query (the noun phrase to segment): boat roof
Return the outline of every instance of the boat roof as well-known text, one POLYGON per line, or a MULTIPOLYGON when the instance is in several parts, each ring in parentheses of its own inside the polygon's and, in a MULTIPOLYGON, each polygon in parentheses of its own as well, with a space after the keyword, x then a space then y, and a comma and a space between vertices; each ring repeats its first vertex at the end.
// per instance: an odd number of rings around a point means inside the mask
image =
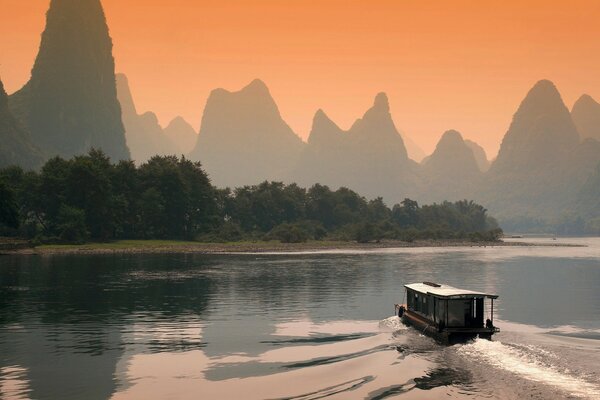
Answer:
POLYGON ((461 298, 484 297, 494 299, 498 299, 498 295, 489 293, 472 291, 463 289, 456 288, 451 286, 425 282, 423 283, 406 284, 405 287, 414 291, 442 298, 452 299, 453 298, 461 298))

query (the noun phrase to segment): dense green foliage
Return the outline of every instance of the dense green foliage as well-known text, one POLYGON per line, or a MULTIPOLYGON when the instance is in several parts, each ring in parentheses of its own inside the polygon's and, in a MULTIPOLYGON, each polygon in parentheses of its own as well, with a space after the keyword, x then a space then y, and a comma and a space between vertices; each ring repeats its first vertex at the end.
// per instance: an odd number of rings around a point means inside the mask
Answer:
POLYGON ((156 156, 138 168, 129 160, 113 164, 101 151, 93 150, 86 155, 67 160, 57 157, 48 161, 39 172, 26 172, 17 167, 0 170, 2 201, 3 223, 19 230, 12 233, 49 242, 82 242, 88 240, 141 239, 184 239, 225 242, 247 239, 260 240, 277 240, 290 243, 325 239, 369 242, 387 239, 413 240, 418 239, 461 239, 496 240, 501 232, 482 206, 466 201, 438 204, 420 207, 416 202, 408 199, 390 209, 381 198, 369 201, 345 187, 334 191, 325 186, 316 185, 307 190, 296 185, 271 182, 229 190, 215 189, 199 163, 172 156, 156 156))
POLYGON ((18 209, 13 191, 0 179, 0 225, 4 225, 9 228, 18 228, 19 224, 18 209))
POLYGON ((100 151, 93 150, 87 155, 67 160, 57 157, 48 161, 39 173, 27 172, 15 167, 2 170, 0 174, 15 192, 20 209, 21 235, 70 242, 89 239, 106 240, 118 238, 189 238, 201 233, 207 233, 218 225, 218 213, 216 192, 198 163, 174 157, 155 157, 137 169, 130 161, 122 161, 115 165, 100 151))

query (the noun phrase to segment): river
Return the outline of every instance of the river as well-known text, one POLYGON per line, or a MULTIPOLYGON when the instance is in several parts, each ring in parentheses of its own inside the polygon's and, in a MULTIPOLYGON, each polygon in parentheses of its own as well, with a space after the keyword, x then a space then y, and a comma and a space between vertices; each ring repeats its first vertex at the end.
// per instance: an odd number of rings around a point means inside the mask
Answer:
POLYGON ((5 256, 0 258, 0 399, 324 399, 467 399, 600 399, 600 238, 537 239, 545 244, 578 244, 586 247, 494 247, 395 249, 371 251, 336 251, 278 254, 195 255, 5 256), (494 292, 500 296, 495 305, 496 323, 502 330, 492 341, 479 340, 446 348, 402 325, 393 314, 393 304, 403 301, 403 284, 433 280, 468 289, 494 292))

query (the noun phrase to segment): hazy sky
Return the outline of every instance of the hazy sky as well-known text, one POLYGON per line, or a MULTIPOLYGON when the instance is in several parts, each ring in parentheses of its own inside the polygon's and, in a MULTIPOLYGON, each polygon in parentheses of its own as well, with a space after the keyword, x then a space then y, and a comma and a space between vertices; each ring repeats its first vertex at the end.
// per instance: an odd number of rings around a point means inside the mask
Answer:
MULTIPOLYGON (((494 156, 516 108, 528 89, 539 79, 548 78, 556 83, 569 107, 584 91, 600 100, 600 0, 489 0, 204 0, 103 0, 115 47, 117 71, 128 74, 139 111, 155 111, 164 125, 175 115, 182 115, 198 129, 203 108, 210 91, 216 87, 237 90, 255 78, 262 78, 271 89, 284 118, 300 136, 307 138, 315 110, 322 108, 345 129, 370 106, 377 92, 388 92, 395 123, 428 152, 433 149, 443 131, 454 128, 480 143, 494 156)), ((0 0, 0 74, 9 93, 26 83, 36 54, 49 0, 0 0)))

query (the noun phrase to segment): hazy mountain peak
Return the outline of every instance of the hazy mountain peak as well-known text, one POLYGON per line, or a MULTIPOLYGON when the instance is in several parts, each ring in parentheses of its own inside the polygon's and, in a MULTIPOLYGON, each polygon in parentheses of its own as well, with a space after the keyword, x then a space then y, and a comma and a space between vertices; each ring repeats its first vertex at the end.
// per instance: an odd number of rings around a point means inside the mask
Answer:
POLYGON ((582 95, 574 105, 571 114, 578 131, 583 138, 594 138, 600 141, 600 104, 594 100, 590 95, 582 95))
POLYGON ((177 116, 170 122, 164 130, 165 135, 175 144, 177 145, 181 154, 189 154, 193 149, 198 137, 198 135, 194 128, 181 116, 177 116))
POLYGON ((251 91, 257 93, 269 93, 269 90, 265 82, 259 79, 254 79, 252 82, 242 89, 242 91, 251 91))
POLYGON ((429 168, 430 172, 434 172, 435 174, 444 176, 451 175, 472 174, 479 171, 473 152, 465 142, 460 132, 453 130, 449 130, 444 133, 440 139, 432 155, 424 161, 425 166, 429 168))
POLYGON ((373 109, 375 109, 384 112, 390 112, 389 100, 387 94, 383 92, 380 92, 375 98, 373 109))
POLYGON ((426 154, 423 150, 409 135, 402 131, 399 131, 400 134, 404 142, 409 158, 413 160, 418 163, 420 163, 426 158, 426 154))
POLYGON ((335 145, 333 141, 339 138, 344 133, 327 115, 321 108, 315 114, 310 135, 308 140, 308 144, 321 146, 324 145, 335 145))
POLYGON ((461 134, 455 130, 447 130, 442 136, 436 147, 434 153, 425 161, 426 165, 438 164, 439 165, 446 165, 455 164, 458 159, 469 164, 468 168, 476 165, 474 154, 465 142, 461 134))
POLYGON ((541 80, 534 85, 530 90, 522 103, 518 112, 523 113, 546 113, 559 110, 561 111, 566 107, 560 94, 554 83, 548 80, 541 80))
POLYGON ((534 93, 540 91, 538 92, 543 92, 547 94, 551 92, 560 95, 556 86, 551 80, 546 79, 542 79, 537 82, 536 83, 530 91, 534 93))
POLYGON ((402 138, 395 125, 390 112, 389 100, 385 93, 379 93, 375 98, 373 106, 364 114, 363 118, 356 121, 348 132, 359 141, 369 141, 369 147, 378 147, 382 150, 394 153, 403 160, 408 160, 408 154, 402 138))
POLYGON ((423 169, 427 184, 427 189, 424 194, 428 201, 456 200, 462 198, 467 193, 474 181, 481 175, 481 171, 478 165, 473 152, 465 142, 461 134, 455 130, 449 130, 444 133, 440 139, 433 154, 423 161, 423 169))
POLYGON ((577 107, 578 105, 581 106, 598 105, 598 104, 593 97, 587 94, 583 94, 576 102, 573 108, 577 107))
POLYGON ((322 109, 318 109, 313 119, 313 128, 317 127, 318 128, 324 125, 324 126, 328 127, 334 124, 337 128, 337 126, 322 109))
POLYGON ((11 106, 30 132, 33 139, 50 155, 57 154, 68 157, 87 152, 92 146, 103 150, 114 160, 129 159, 129 152, 125 143, 124 129, 116 93, 114 59, 112 53, 112 43, 103 9, 99 0, 51 0, 38 54, 33 67, 30 81, 10 99, 11 106))
POLYGON ((337 187, 342 186, 352 188, 369 197, 382 196, 390 201, 398 201, 414 187, 414 175, 418 165, 409 160, 404 142, 395 126, 391 115, 387 95, 381 93, 376 96, 372 107, 347 131, 341 129, 320 109, 315 114, 307 148, 292 174, 293 180, 308 186, 319 183, 337 187))
POLYGON ((482 146, 475 142, 470 140, 465 139, 464 141, 467 146, 471 149, 474 155, 480 170, 485 173, 489 168, 490 166, 490 162, 488 159, 487 154, 485 150, 482 146))
POLYGON ((120 74, 116 74, 117 93, 119 102, 121 106, 122 115, 137 115, 137 111, 127 76, 122 73, 118 73, 120 74))
POLYGON ((205 107, 197 143, 190 157, 203 163, 207 171, 216 184, 222 186, 235 186, 258 183, 267 179, 281 179, 283 170, 294 162, 302 149, 303 143, 282 118, 278 108, 267 87, 262 81, 256 80, 239 91, 231 92, 224 90, 216 90, 211 93, 205 107))
MULTIPOLYGON (((205 110, 205 114, 212 115, 215 113, 229 113, 235 109, 237 113, 254 114, 259 113, 262 115, 247 115, 248 118, 258 121, 264 118, 271 119, 281 119, 279 110, 268 88, 264 82, 258 79, 256 79, 238 91, 231 91, 221 88, 213 90, 208 99, 205 110)), ((204 117, 202 124, 205 124, 204 117)), ((233 114, 230 117, 235 118, 233 114)))
POLYGON ((557 158, 563 157, 571 149, 579 143, 579 135, 569 111, 565 105, 559 92, 552 82, 544 80, 537 83, 528 93, 515 114, 510 127, 503 140, 497 160, 494 162, 493 169, 519 170, 525 168, 541 168, 546 164, 555 162, 557 158))
POLYGON ((139 116, 148 123, 155 125, 160 126, 159 121, 157 115, 153 112, 148 111, 141 115, 139 116))
POLYGON ((167 155, 180 154, 179 149, 164 132, 155 113, 149 111, 142 114, 138 115, 135 104, 134 98, 130 89, 128 78, 123 74, 118 74, 116 77, 118 91, 117 92, 122 111, 122 119, 125 127, 127 143, 131 151, 133 159, 138 163, 143 163, 155 155, 167 155))
POLYGON ((438 147, 449 146, 447 145, 463 144, 464 140, 462 136, 458 131, 454 130, 447 130, 442 136, 439 143, 438 142, 438 147))
POLYGON ((187 126, 191 127, 191 125, 181 116, 177 116, 171 120, 168 126, 179 127, 184 126, 189 127, 187 126))

